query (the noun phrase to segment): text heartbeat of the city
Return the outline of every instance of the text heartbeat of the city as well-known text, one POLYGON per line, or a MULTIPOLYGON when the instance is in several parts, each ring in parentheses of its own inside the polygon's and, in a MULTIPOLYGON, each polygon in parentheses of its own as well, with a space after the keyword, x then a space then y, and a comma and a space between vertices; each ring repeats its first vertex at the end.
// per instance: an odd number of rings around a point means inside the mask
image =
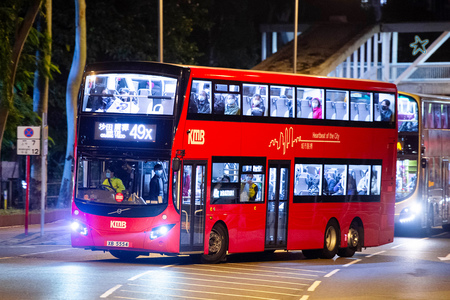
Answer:
MULTIPOLYGON (((286 126, 284 133, 281 130, 279 140, 276 138, 271 140, 268 147, 277 147, 277 150, 283 149, 283 156, 289 147, 293 148, 295 144, 299 143, 301 148, 305 150, 313 150, 313 143, 340 143, 340 140, 323 140, 319 139, 307 140, 302 140, 301 136, 294 137, 294 132, 293 127, 287 128, 286 126)), ((336 134, 327 134, 327 138, 328 137, 332 139, 335 138, 339 139, 339 136, 336 134)))

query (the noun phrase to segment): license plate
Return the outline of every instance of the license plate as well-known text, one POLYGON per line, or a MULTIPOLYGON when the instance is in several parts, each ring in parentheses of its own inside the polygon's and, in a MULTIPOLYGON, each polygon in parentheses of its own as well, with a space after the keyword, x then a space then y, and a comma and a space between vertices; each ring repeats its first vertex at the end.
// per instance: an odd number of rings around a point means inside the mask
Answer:
POLYGON ((119 241, 107 241, 106 244, 106 246, 117 247, 130 247, 130 243, 129 242, 119 241))

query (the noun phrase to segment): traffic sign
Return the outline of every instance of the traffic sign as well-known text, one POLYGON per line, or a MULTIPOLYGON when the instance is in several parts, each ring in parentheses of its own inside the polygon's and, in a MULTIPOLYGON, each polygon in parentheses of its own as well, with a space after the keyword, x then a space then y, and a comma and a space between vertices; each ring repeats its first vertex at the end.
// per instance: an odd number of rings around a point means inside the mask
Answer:
POLYGON ((40 139, 18 139, 17 144, 17 154, 20 155, 40 155, 40 139))
POLYGON ((20 139, 40 139, 40 133, 41 127, 37 126, 18 126, 17 129, 17 138, 20 139))
POLYGON ((17 126, 17 138, 18 136, 17 145, 17 155, 40 155, 41 144, 40 141, 40 133, 41 127, 37 126, 17 126))

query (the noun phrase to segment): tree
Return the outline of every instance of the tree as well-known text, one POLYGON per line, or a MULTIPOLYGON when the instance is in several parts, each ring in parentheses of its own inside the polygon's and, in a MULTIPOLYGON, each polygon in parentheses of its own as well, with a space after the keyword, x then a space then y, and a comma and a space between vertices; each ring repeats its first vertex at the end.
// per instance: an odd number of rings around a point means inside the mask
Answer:
MULTIPOLYGON (((33 102, 33 109, 39 116, 43 116, 43 113, 47 114, 48 110, 48 102, 49 80, 51 77, 51 44, 52 22, 52 0, 45 0, 41 12, 37 20, 37 30, 39 34, 39 42, 40 46, 36 52, 36 69, 34 77, 33 102)), ((46 160, 43 165, 42 156, 33 156, 32 159, 31 178, 33 183, 30 187, 32 197, 31 198, 31 208, 34 209, 39 207, 42 182, 45 179, 41 176, 43 170, 47 175, 46 160)))
POLYGON ((74 155, 75 137, 77 97, 78 91, 81 84, 83 71, 86 61, 86 7, 85 0, 75 0, 75 22, 76 26, 75 45, 73 60, 67 83, 66 98, 67 130, 67 144, 63 176, 57 206, 62 207, 70 200, 72 193, 73 168, 74 164, 74 155))
POLYGON ((1 85, 0 98, 0 154, 4 134, 9 113, 13 105, 15 91, 14 86, 20 58, 26 41, 43 0, 16 1, 11 0, 0 9, 0 18, 1 22, 0 31, 0 81, 1 85), (24 3, 30 3, 23 18, 20 17, 20 9, 24 3))

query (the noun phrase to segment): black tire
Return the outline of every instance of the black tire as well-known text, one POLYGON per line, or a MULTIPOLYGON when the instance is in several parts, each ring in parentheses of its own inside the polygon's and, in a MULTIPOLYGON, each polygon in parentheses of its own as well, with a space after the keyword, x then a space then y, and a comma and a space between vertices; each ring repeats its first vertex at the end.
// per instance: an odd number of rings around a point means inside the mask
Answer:
POLYGON ((130 251, 114 250, 110 250, 109 252, 115 257, 121 260, 128 261, 134 260, 141 254, 138 252, 130 251))
POLYGON ((442 225, 442 227, 444 231, 450 232, 450 224, 446 224, 442 225))
POLYGON ((312 249, 307 250, 302 250, 302 254, 308 259, 315 259, 319 258, 321 253, 321 249, 312 249))
POLYGON ((209 243, 208 248, 209 254, 202 254, 201 260, 203 263, 214 264, 219 263, 225 260, 228 247, 228 243, 227 232, 223 225, 218 224, 213 227, 210 233, 209 243))
POLYGON ((357 223, 356 222, 352 222, 349 229, 348 238, 348 247, 346 248, 341 248, 339 249, 337 254, 341 257, 352 257, 357 250, 360 245, 361 241, 361 234, 360 229, 357 223))
POLYGON ((336 254, 337 254, 340 243, 340 233, 338 225, 336 221, 332 220, 330 220, 327 225, 326 228, 324 236, 324 246, 320 254, 320 258, 329 259, 333 258, 336 254))

